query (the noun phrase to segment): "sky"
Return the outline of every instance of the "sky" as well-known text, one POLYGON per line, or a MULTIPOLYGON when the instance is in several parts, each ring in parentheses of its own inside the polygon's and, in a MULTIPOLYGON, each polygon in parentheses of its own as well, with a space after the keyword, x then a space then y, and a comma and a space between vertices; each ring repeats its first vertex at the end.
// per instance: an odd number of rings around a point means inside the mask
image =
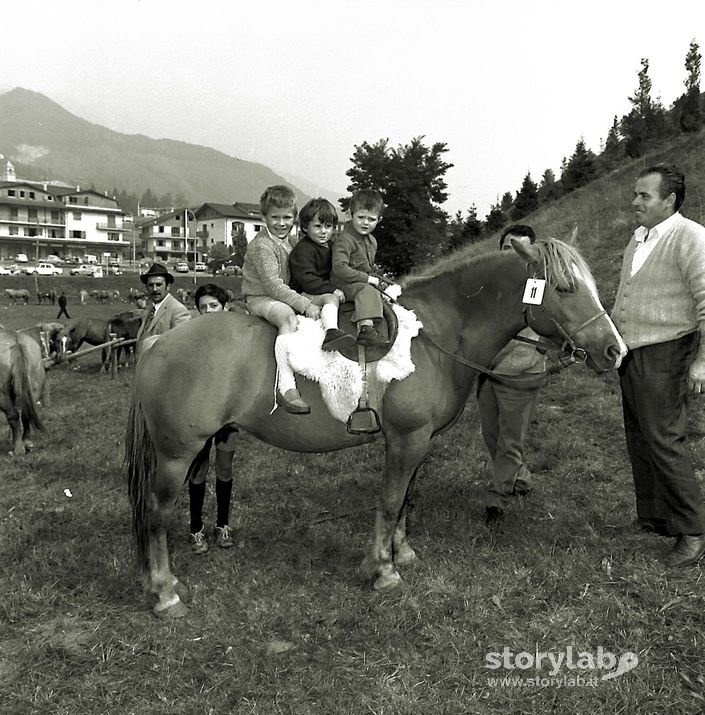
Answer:
POLYGON ((40 92, 78 116, 120 132, 206 145, 241 159, 265 164, 277 172, 303 177, 321 192, 344 196, 354 146, 386 139, 395 148, 423 135, 425 144, 446 143, 444 160, 454 165, 446 174, 449 198, 443 207, 451 215, 475 205, 481 219, 506 191, 516 193, 528 172, 538 184, 546 168, 560 176, 561 159, 571 156, 580 138, 597 154, 614 118, 627 114, 637 84, 641 58, 648 58, 652 92, 667 108, 684 91, 685 57, 692 39, 705 48, 705 2, 684 0, 672 4, 654 0, 593 0, 589 3, 552 0, 276 0, 122 0, 110 3, 91 0, 39 0, 2 6, 0 91, 18 87, 40 92))

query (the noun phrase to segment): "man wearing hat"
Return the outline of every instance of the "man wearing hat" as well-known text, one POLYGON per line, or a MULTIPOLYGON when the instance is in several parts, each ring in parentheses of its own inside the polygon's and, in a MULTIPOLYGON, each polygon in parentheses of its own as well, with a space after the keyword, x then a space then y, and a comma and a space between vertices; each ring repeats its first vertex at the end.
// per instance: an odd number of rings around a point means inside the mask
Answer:
POLYGON ((190 319, 190 311, 172 295, 170 291, 174 278, 168 271, 166 267, 158 263, 154 263, 147 272, 140 276, 140 280, 146 287, 147 292, 151 298, 152 304, 137 334, 137 351, 146 349, 153 344, 157 337, 180 323, 190 319))

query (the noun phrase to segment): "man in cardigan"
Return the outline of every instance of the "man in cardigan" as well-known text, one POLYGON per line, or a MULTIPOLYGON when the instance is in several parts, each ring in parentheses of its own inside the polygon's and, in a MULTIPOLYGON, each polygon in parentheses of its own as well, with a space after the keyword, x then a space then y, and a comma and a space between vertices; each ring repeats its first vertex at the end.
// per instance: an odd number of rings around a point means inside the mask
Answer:
POLYGON ((688 392, 697 395, 705 391, 705 228, 677 213, 685 197, 685 178, 675 166, 658 165, 642 170, 637 179, 632 204, 639 225, 625 251, 620 281, 612 316, 630 350, 619 370, 627 446, 635 484, 638 524, 644 530, 678 538, 666 560, 669 566, 685 566, 696 563, 705 553, 705 508, 686 444, 686 406, 688 392))
POLYGON ((137 352, 143 351, 151 346, 156 340, 158 336, 191 317, 189 310, 170 293, 171 285, 175 279, 162 264, 154 263, 147 272, 141 275, 140 280, 145 286, 152 301, 152 305, 137 334, 137 352))

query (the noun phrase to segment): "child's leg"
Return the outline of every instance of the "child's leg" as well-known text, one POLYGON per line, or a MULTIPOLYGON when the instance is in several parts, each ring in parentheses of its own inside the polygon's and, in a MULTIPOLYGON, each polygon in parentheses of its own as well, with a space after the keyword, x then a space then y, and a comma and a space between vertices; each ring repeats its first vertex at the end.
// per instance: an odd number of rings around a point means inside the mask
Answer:
POLYGON ((339 301, 336 295, 331 293, 327 293, 320 296, 321 314, 321 319, 322 325, 325 330, 338 329, 338 315, 339 301))

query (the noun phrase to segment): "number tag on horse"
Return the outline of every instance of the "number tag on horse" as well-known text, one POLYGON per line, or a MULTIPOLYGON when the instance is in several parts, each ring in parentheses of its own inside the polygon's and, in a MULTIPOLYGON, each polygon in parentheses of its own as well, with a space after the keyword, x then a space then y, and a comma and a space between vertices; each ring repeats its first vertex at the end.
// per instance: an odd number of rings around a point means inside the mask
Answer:
POLYGON ((526 304, 538 305, 542 304, 546 282, 544 279, 540 279, 528 278, 525 287, 522 302, 526 304))

